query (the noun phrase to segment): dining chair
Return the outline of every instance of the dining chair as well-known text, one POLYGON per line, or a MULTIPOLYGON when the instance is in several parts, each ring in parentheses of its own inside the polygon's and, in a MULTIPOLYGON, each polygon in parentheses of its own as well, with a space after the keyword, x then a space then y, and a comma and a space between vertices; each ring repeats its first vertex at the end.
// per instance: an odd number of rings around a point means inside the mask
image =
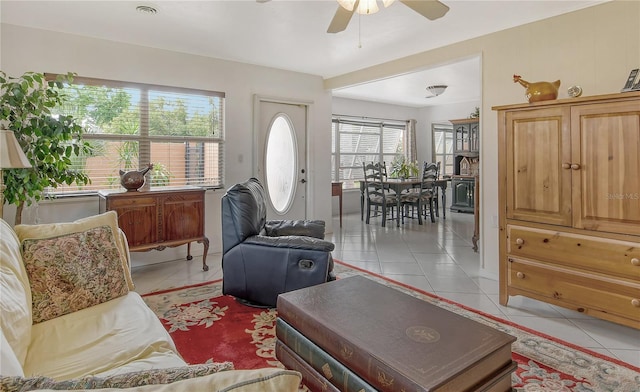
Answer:
POLYGON ((401 194, 401 207, 403 211, 409 211, 410 206, 411 215, 403 214, 402 219, 404 224, 404 217, 415 218, 414 214, 417 210, 418 225, 422 225, 422 221, 423 215, 426 219, 427 207, 428 207, 431 222, 435 222, 434 200, 437 193, 435 182, 438 175, 438 165, 435 163, 429 163, 425 162, 422 173, 421 183, 419 188, 410 189, 409 191, 401 194))
MULTIPOLYGON (((440 216, 439 209, 439 202, 440 198, 439 195, 440 189, 437 185, 434 188, 434 205, 436 218, 440 216)), ((441 172, 441 162, 439 161, 437 162, 436 163, 436 180, 440 180, 441 172)))
MULTIPOLYGON (((382 177, 383 181, 386 181, 388 178, 387 172, 387 168, 386 161, 383 161, 381 165, 382 177)), ((387 192, 387 194, 391 194, 395 195, 395 190, 391 189, 390 186, 386 185, 385 186, 385 192, 387 192)))
POLYGON ((367 211, 366 224, 370 224, 371 211, 372 207, 380 207, 382 218, 382 227, 386 227, 387 213, 389 211, 392 219, 394 219, 394 210, 397 206, 397 195, 385 191, 384 181, 382 169, 382 165, 379 163, 369 163, 367 164, 363 162, 365 198, 367 211))

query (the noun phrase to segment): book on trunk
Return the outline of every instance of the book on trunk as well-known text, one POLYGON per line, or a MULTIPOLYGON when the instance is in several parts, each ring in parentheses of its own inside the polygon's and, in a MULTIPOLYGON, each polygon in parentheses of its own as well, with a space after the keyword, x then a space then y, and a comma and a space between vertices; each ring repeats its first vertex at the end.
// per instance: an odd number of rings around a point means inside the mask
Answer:
POLYGON ((288 369, 297 371, 302 374, 303 384, 312 391, 335 392, 340 392, 340 390, 333 385, 307 363, 298 356, 289 348, 280 341, 276 341, 275 351, 277 359, 288 369))
POLYGON ((484 385, 506 369, 513 369, 511 354, 511 345, 516 339, 512 336, 361 276, 353 276, 279 295, 277 303, 278 316, 374 387, 382 391, 461 391, 474 390, 484 385))
POLYGON ((339 388, 343 392, 377 392, 377 390, 370 385, 351 370, 327 353, 281 319, 277 317, 276 324, 276 336, 278 340, 286 346, 302 360, 308 364, 319 373, 328 381, 339 388))

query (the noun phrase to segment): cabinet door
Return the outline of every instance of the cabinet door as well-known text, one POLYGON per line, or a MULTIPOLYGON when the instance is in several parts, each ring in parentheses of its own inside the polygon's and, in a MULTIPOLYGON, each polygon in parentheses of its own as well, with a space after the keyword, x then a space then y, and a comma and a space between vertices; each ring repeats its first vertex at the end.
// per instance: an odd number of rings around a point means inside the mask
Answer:
POLYGON ((464 183, 453 179, 452 186, 453 189, 452 194, 453 198, 452 203, 452 207, 459 206, 463 206, 467 204, 467 200, 468 186, 464 183))
POLYGON ((570 109, 566 107, 555 107, 506 113, 506 189, 507 199, 506 218, 560 225, 571 225, 571 170, 567 168, 571 158, 570 135, 570 109))
POLYGON ((469 124, 459 124, 454 126, 455 148, 455 152, 465 152, 470 150, 470 143, 469 124))
POLYGON ((157 224, 157 203, 155 198, 151 197, 138 197, 126 198, 115 198, 108 208, 117 211, 119 227, 125 232, 129 246, 133 248, 138 246, 142 246, 155 243, 158 239, 157 224))
POLYGON ((459 208, 466 211, 466 210, 473 209, 474 204, 473 197, 473 180, 461 179, 452 179, 452 190, 453 199, 451 208, 454 209, 459 208))
POLYGON ((163 241, 183 240, 193 238, 198 238, 204 235, 204 191, 198 191, 196 192, 188 192, 176 194, 170 194, 165 197, 163 203, 163 241))
POLYGON ((571 113, 572 141, 572 173, 573 223, 575 227, 592 230, 640 235, 640 106, 637 101, 616 103, 574 106, 571 113))
POLYGON ((479 152, 480 148, 479 147, 479 122, 477 123, 470 123, 469 127, 470 131, 470 151, 477 152, 479 152))

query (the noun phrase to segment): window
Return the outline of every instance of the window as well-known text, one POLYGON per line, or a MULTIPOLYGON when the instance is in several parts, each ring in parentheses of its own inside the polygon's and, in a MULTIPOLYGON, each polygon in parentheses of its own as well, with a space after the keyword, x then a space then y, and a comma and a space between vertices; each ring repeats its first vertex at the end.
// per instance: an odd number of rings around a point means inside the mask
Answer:
POLYGON ((332 121, 332 181, 342 181, 345 189, 359 187, 359 181, 363 179, 363 162, 385 162, 388 168, 396 157, 405 156, 405 147, 407 122, 394 120, 383 120, 338 116, 334 115, 332 121))
POLYGON ((433 154, 436 162, 440 162, 441 171, 440 172, 441 175, 454 175, 453 140, 453 128, 451 124, 443 124, 433 123, 432 126, 433 148, 433 154))
POLYGON ((81 187, 73 186, 62 186, 51 190, 56 193, 82 193, 120 187, 120 170, 127 171, 146 167, 151 162, 154 166, 151 172, 151 186, 175 186, 194 185, 206 187, 223 187, 224 129, 224 93, 200 90, 93 79, 78 77, 62 91, 67 98, 65 104, 52 110, 53 114, 72 115, 85 129, 83 139, 91 144, 93 150, 89 156, 78 157, 72 168, 84 171, 91 178, 91 184, 81 187))

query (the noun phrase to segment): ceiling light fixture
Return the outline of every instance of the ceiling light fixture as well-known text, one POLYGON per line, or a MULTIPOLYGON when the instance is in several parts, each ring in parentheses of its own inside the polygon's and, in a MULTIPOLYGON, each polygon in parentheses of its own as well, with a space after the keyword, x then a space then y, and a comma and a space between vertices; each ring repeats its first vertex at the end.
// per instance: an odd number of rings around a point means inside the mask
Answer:
POLYGON ((151 14, 155 14, 158 12, 156 8, 152 6, 146 5, 140 5, 136 7, 136 10, 141 13, 151 14))
MULTIPOLYGON (((356 0, 337 0, 340 5, 344 8, 349 11, 354 11, 354 6, 358 3, 357 7, 355 11, 359 14, 366 15, 373 14, 379 11, 379 8, 377 4, 377 0, 360 0, 359 2, 356 0)), ((383 4, 385 8, 391 5, 396 0, 383 0, 383 4)))
POLYGON ((425 88, 432 94, 431 96, 427 96, 427 98, 435 97, 440 95, 445 92, 448 86, 446 85, 432 85, 425 88))

